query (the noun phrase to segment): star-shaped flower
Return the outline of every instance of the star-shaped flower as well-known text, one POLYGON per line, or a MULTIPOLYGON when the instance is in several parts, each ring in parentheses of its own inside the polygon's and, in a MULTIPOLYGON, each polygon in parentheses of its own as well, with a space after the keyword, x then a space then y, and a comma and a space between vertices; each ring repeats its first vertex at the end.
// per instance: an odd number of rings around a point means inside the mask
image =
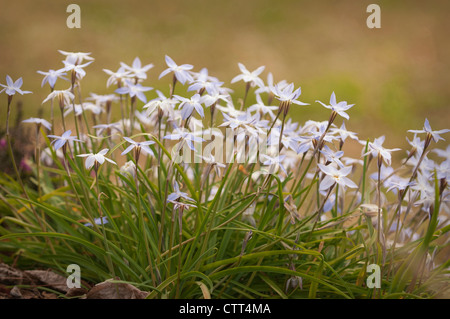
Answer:
POLYGON ((303 103, 305 102, 298 101, 298 99, 301 94, 301 89, 300 87, 294 91, 294 85, 295 84, 291 83, 288 85, 282 85, 279 83, 274 86, 270 87, 271 91, 274 95, 276 99, 277 99, 281 102, 285 102, 290 104, 293 103, 299 105, 310 105, 307 103, 303 103))
POLYGON ((245 82, 246 83, 250 83, 251 87, 252 86, 256 85, 260 87, 264 87, 264 83, 258 76, 264 71, 265 67, 266 66, 261 66, 259 67, 255 70, 251 72, 241 63, 238 63, 239 68, 241 72, 242 73, 234 77, 231 81, 231 83, 234 83, 241 80, 245 82))
POLYGON ((171 72, 174 72, 175 76, 178 81, 184 85, 186 81, 192 82, 194 80, 189 72, 193 67, 193 66, 189 64, 177 65, 170 57, 166 55, 165 58, 166 63, 168 67, 168 68, 161 73, 159 77, 159 79, 163 77, 171 72))
POLYGON ((445 140, 439 135, 445 133, 450 132, 450 129, 445 129, 437 131, 433 131, 429 123, 428 119, 425 119, 424 126, 422 130, 408 130, 408 132, 410 132, 418 134, 425 133, 425 134, 429 134, 436 143, 440 140, 445 140))
POLYGON ((174 192, 168 195, 167 200, 168 201, 172 202, 180 199, 181 198, 182 198, 189 201, 194 201, 193 199, 189 197, 187 193, 183 192, 181 192, 179 186, 177 182, 175 180, 174 185, 174 192))
POLYGON ((370 150, 366 153, 362 155, 365 156, 371 154, 375 157, 381 157, 389 167, 391 164, 391 152, 401 150, 400 148, 391 149, 387 149, 382 146, 385 140, 385 136, 381 136, 381 137, 375 139, 374 142, 369 142, 369 148, 370 150))
POLYGON ((322 164, 317 164, 321 171, 326 174, 321 183, 320 184, 319 190, 327 190, 336 183, 344 188, 347 187, 353 188, 357 188, 356 184, 346 176, 350 174, 352 170, 352 166, 342 167, 340 170, 331 165, 326 166, 322 164))
POLYGON ((84 64, 78 64, 78 60, 76 56, 70 56, 64 61, 63 62, 65 66, 64 70, 72 72, 72 74, 75 74, 76 78, 80 80, 86 75, 86 71, 83 69, 93 62, 94 61, 90 61, 84 64))
POLYGON ((38 71, 36 72, 40 74, 45 76, 44 77, 42 81, 41 86, 42 88, 47 82, 52 89, 55 87, 55 86, 57 79, 60 78, 67 81, 69 80, 63 76, 66 75, 65 69, 53 70, 51 69, 47 72, 42 71, 38 71))
POLYGON ((130 74, 131 72, 131 76, 141 80, 147 79, 147 75, 146 72, 155 66, 151 63, 144 66, 142 66, 141 60, 137 57, 136 57, 133 62, 131 66, 128 65, 122 62, 120 62, 120 64, 123 69, 124 70, 129 71, 130 74))
POLYGON ((115 165, 117 165, 113 160, 109 159, 105 156, 109 149, 104 149, 99 152, 95 154, 91 153, 85 154, 80 154, 76 156, 81 157, 87 157, 85 164, 86 169, 90 169, 91 168, 95 165, 102 165, 105 161, 105 160, 115 165))
POLYGON ((146 103, 147 99, 144 93, 143 92, 149 91, 153 89, 152 87, 145 87, 140 84, 141 83, 135 84, 128 80, 124 80, 126 85, 122 87, 115 90, 116 93, 121 94, 129 94, 131 98, 132 97, 136 97, 135 96, 144 103, 146 103))
POLYGON ((330 104, 328 105, 325 104, 320 101, 315 101, 321 104, 325 107, 329 109, 330 109, 348 120, 349 119, 349 115, 345 112, 349 109, 355 105, 353 104, 348 105, 346 101, 342 101, 338 103, 337 103, 335 94, 333 91, 330 98, 330 104))
POLYGON ((53 138, 52 145, 54 142, 54 150, 56 151, 62 147, 69 141, 73 141, 82 142, 82 141, 78 139, 74 136, 71 136, 71 130, 68 130, 61 135, 63 136, 49 135, 48 136, 48 137, 53 138))
POLYGON ((152 150, 147 146, 151 145, 156 143, 153 141, 136 142, 130 138, 126 137, 123 137, 126 141, 130 143, 131 145, 126 148, 121 154, 122 155, 124 155, 131 151, 132 149, 137 148, 135 149, 139 152, 142 150, 149 155, 154 155, 152 150))
POLYGON ((22 78, 20 78, 14 82, 11 77, 8 74, 6 77, 6 85, 0 84, 1 88, 2 86, 3 88, 0 92, 1 93, 5 91, 5 92, 8 96, 12 96, 16 93, 18 93, 22 95, 32 93, 31 91, 25 91, 21 90, 21 86, 23 85, 23 81, 22 78))
POLYGON ((199 115, 203 118, 204 116, 204 112, 203 108, 201 104, 203 101, 202 97, 197 93, 194 95, 189 99, 176 95, 177 96, 173 96, 180 101, 179 108, 181 111, 182 119, 184 120, 188 118, 193 113, 194 109, 196 110, 199 115))
POLYGON ((194 151, 196 151, 194 147, 193 142, 203 142, 204 140, 203 138, 196 136, 192 133, 184 129, 177 128, 172 132, 174 133, 165 136, 162 138, 172 140, 185 141, 190 149, 194 151))

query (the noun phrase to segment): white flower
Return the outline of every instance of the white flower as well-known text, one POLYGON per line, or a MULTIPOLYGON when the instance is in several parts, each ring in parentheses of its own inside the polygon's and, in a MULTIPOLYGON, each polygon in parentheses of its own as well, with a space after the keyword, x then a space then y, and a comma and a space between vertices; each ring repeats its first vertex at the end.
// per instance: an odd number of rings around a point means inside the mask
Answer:
POLYGON ((258 76, 264 71, 265 67, 266 66, 261 66, 259 67, 255 70, 251 72, 247 70, 247 69, 243 64, 239 63, 238 64, 239 68, 241 72, 242 73, 234 77, 231 81, 231 83, 234 83, 241 80, 245 82, 246 83, 250 83, 251 87, 252 86, 256 85, 260 87, 264 87, 264 83, 258 76))
POLYGON ((153 141, 136 142, 130 138, 126 137, 123 137, 126 141, 130 143, 131 145, 124 150, 121 154, 122 155, 124 155, 131 151, 132 149, 136 148, 139 153, 142 150, 146 153, 150 155, 154 155, 152 150, 147 146, 151 145, 156 143, 153 141))
POLYGON ((58 78, 68 81, 69 80, 62 75, 66 75, 65 70, 65 69, 54 70, 50 69, 48 72, 38 71, 36 72, 42 75, 44 75, 44 77, 42 81, 41 86, 42 88, 47 82, 53 90, 54 87, 58 78))
MULTIPOLYGON (((40 160, 48 166, 51 166, 53 163, 53 158, 51 149, 47 147, 41 153, 40 160)), ((63 152, 60 150, 56 150, 55 152, 57 157, 61 159, 65 158, 64 157, 63 152)))
POLYGON ((121 134, 123 134, 123 132, 121 128, 121 123, 117 122, 113 123, 107 124, 99 124, 92 127, 96 129, 97 129, 97 135, 102 135, 102 133, 106 130, 108 130, 112 132, 113 129, 120 133, 121 134))
POLYGON ((147 110, 147 116, 150 116, 157 108, 161 111, 163 116, 173 116, 174 112, 174 106, 180 102, 175 99, 168 98, 164 96, 164 95, 161 91, 157 90, 156 90, 158 97, 150 101, 142 107, 147 110))
POLYGON ((321 104, 325 107, 329 109, 330 109, 348 120, 349 118, 348 114, 344 112, 354 106, 354 104, 348 105, 346 101, 342 101, 338 103, 337 103, 335 94, 333 91, 330 98, 330 105, 325 104, 320 101, 315 101, 321 104))
POLYGON ((127 161, 120 169, 120 174, 124 176, 126 176, 126 174, 128 174, 135 178, 136 172, 136 166, 133 161, 127 161))
POLYGON ((37 118, 33 118, 34 117, 21 121, 24 123, 34 123, 40 126, 41 125, 48 129, 49 130, 51 130, 51 124, 47 121, 45 119, 37 118))
POLYGON ((79 157, 87 157, 85 164, 86 169, 90 169, 92 166, 97 165, 102 165, 105 161, 105 160, 115 165, 117 165, 115 162, 109 159, 104 156, 109 150, 110 149, 104 149, 99 152, 99 153, 94 154, 92 153, 76 155, 79 157))
POLYGON ((289 104, 293 103, 299 105, 309 105, 308 103, 304 103, 297 100, 301 94, 301 89, 300 87, 294 91, 294 85, 295 84, 291 83, 288 85, 280 85, 280 83, 279 83, 274 86, 270 87, 272 93, 274 94, 275 98, 282 102, 285 102, 289 104))
POLYGON ((119 96, 118 98, 115 94, 111 94, 99 95, 94 93, 90 93, 91 96, 86 99, 94 101, 95 104, 99 106, 106 106, 106 105, 119 100, 119 96))
POLYGON ((193 66, 189 64, 177 65, 170 57, 166 55, 165 57, 165 61, 169 68, 165 70, 160 74, 159 79, 160 79, 171 72, 174 72, 175 76, 178 81, 184 85, 186 81, 192 82, 194 80, 189 72, 193 67, 193 66))
POLYGON ((194 82, 189 86, 187 91, 197 91, 201 93, 206 90, 209 94, 211 94, 215 91, 217 91, 217 88, 221 86, 224 82, 218 82, 220 81, 216 78, 208 75, 208 71, 206 68, 202 68, 199 73, 193 73, 193 74, 195 78, 194 82))
POLYGON ((278 167, 282 169, 285 174, 287 175, 287 171, 286 170, 282 164, 283 159, 287 156, 285 155, 281 155, 273 157, 270 156, 265 154, 261 154, 260 157, 265 160, 262 164, 265 165, 270 165, 269 170, 269 174, 275 174, 278 169, 278 167))
POLYGON ((343 141, 344 141, 349 137, 354 140, 359 141, 359 140, 356 133, 348 131, 345 126, 345 123, 343 122, 340 128, 334 127, 333 126, 330 130, 330 133, 335 135, 339 135, 340 139, 343 141))
POLYGON ((55 151, 56 151, 63 146, 69 141, 75 141, 82 142, 74 136, 71 136, 71 130, 68 130, 61 135, 63 136, 49 135, 48 136, 48 137, 56 139, 52 141, 52 145, 54 142, 54 147, 55 151))
POLYGON ((57 98, 61 106, 62 105, 67 104, 71 104, 73 100, 75 97, 73 93, 71 93, 69 89, 65 90, 55 90, 48 95, 47 98, 41 103, 43 104, 48 101, 57 98))
POLYGON ((344 154, 344 152, 342 151, 333 152, 327 145, 324 145, 324 146, 320 151, 325 157, 327 161, 336 163, 339 167, 344 167, 344 165, 341 161, 340 159, 344 154))
POLYGON ((116 89, 115 92, 119 94, 129 94, 131 98, 132 97, 136 97, 135 96, 140 100, 145 103, 147 102, 147 98, 143 92, 149 91, 153 89, 152 87, 145 87, 140 84, 141 83, 135 84, 128 80, 125 80, 125 82, 126 86, 116 89))
MULTIPOLYGON (((294 151, 298 151, 298 143, 296 138, 287 134, 286 135, 284 131, 283 132, 281 139, 281 143, 286 149, 290 149, 294 151)), ((281 129, 282 128, 278 127, 277 128, 272 130, 270 135, 268 139, 268 145, 277 145, 280 141, 280 137, 281 129)))
POLYGON ((384 160, 386 164, 390 166, 391 164, 391 152, 400 150, 402 150, 398 148, 392 149, 387 149, 382 146, 384 142, 385 138, 385 136, 381 136, 381 137, 375 139, 374 142, 369 142, 369 148, 370 150, 366 153, 362 155, 365 156, 371 154, 375 157, 379 156, 384 160))
POLYGON ((223 94, 220 93, 219 89, 216 88, 212 89, 206 94, 201 98, 203 98, 203 102, 207 108, 215 103, 219 102, 219 100, 221 100, 225 102, 228 102, 229 95, 223 94))
POLYGON ((444 158, 448 160, 450 159, 450 145, 448 145, 446 149, 447 150, 435 149, 432 151, 434 152, 439 156, 444 158))
POLYGON ((110 76, 107 81, 107 87, 114 84, 121 86, 121 84, 125 82, 126 79, 130 79, 130 72, 125 70, 122 66, 116 72, 106 69, 102 70, 110 76))
POLYGON ((190 201, 194 201, 193 199, 189 197, 187 193, 181 192, 179 186, 177 182, 175 180, 174 185, 174 192, 168 195, 167 200, 168 201, 172 202, 181 199, 179 198, 183 198, 186 200, 190 201))
POLYGON ((163 137, 165 139, 176 140, 180 141, 181 140, 186 142, 188 146, 191 150, 195 151, 194 147, 193 142, 203 142, 204 140, 203 138, 195 136, 194 134, 184 129, 176 128, 173 132, 172 134, 167 135, 163 137))
POLYGON ((102 107, 93 103, 87 102, 86 102, 82 104, 68 105, 65 108, 64 116, 66 117, 69 114, 75 109, 75 115, 77 116, 81 115, 84 111, 90 111, 96 115, 100 114, 104 111, 102 107))
POLYGON ((430 125, 428 119, 425 119, 423 130, 408 130, 408 132, 417 133, 415 134, 425 133, 430 135, 434 141, 434 142, 438 142, 440 140, 445 140, 439 135, 445 133, 450 132, 450 130, 449 129, 445 129, 437 131, 434 131, 432 130, 430 125))
POLYGON ((250 112, 254 112, 252 111, 260 112, 265 115, 266 114, 268 113, 271 116, 272 120, 275 116, 273 112, 273 111, 278 109, 278 106, 266 106, 262 100, 260 95, 258 94, 256 94, 256 101, 257 103, 252 105, 247 109, 249 113, 250 112))
POLYGON ((179 96, 175 95, 174 97, 180 101, 179 109, 181 109, 181 115, 183 120, 187 119, 193 113, 194 109, 196 110, 199 115, 203 118, 204 116, 204 112, 203 108, 201 104, 203 100, 201 96, 197 93, 194 95, 189 99, 179 96))
POLYGON ((65 66, 64 70, 73 72, 76 76, 76 78, 81 79, 86 75, 86 71, 84 70, 84 66, 85 67, 92 63, 93 61, 88 62, 84 64, 78 64, 78 58, 75 56, 70 56, 64 61, 63 62, 65 66))
POLYGON ((353 188, 357 188, 356 184, 346 176, 352 172, 352 166, 342 167, 340 170, 330 165, 317 164, 321 171, 326 174, 324 178, 320 184, 319 190, 327 190, 336 183, 344 188, 347 187, 353 188))
POLYGON ((169 202, 170 202, 174 205, 174 209, 177 210, 184 211, 189 209, 190 208, 198 207, 196 205, 184 203, 172 200, 169 200, 169 202))
POLYGON ((141 61, 138 56, 133 60, 132 66, 128 66, 128 65, 122 62, 120 62, 121 67, 125 70, 130 72, 132 77, 134 77, 140 80, 142 80, 147 79, 147 75, 146 72, 155 66, 151 63, 144 66, 143 67, 141 61))
POLYGON ((215 170, 218 177, 222 176, 221 175, 221 172, 219 168, 223 168, 227 167, 223 164, 216 161, 214 156, 211 154, 208 155, 210 156, 198 156, 202 159, 209 165, 213 166, 215 170))
POLYGON ((60 53, 66 56, 66 60, 70 60, 68 59, 74 60, 74 58, 76 59, 76 63, 79 64, 80 64, 85 60, 93 61, 95 59, 89 55, 92 53, 76 52, 69 52, 61 50, 58 50, 60 53))
POLYGON ((21 90, 21 86, 23 85, 23 81, 22 78, 20 78, 14 82, 11 77, 8 74, 6 77, 6 85, 0 84, 1 88, 2 86, 3 88, 0 92, 1 93, 5 91, 6 95, 13 96, 16 92, 22 95, 32 93, 31 91, 25 91, 21 90))

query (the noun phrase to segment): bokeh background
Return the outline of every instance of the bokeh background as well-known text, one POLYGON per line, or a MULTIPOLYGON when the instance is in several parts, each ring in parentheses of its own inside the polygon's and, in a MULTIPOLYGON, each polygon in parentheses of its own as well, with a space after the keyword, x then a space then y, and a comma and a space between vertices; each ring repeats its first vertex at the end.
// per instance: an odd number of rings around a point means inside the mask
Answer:
MULTIPOLYGON (((421 129, 426 116, 435 129, 449 128, 450 86, 450 0, 414 1, 359 1, 243 0, 216 1, 212 0, 120 1, 0 0, 0 83, 4 83, 6 74, 24 79, 24 89, 35 92, 22 98, 25 116, 36 116, 41 102, 49 92, 48 87, 40 88, 42 77, 35 71, 62 68, 62 57, 56 50, 91 52, 96 61, 86 69, 88 74, 83 81, 84 96, 89 92, 110 93, 113 89, 106 89, 107 76, 101 69, 118 69, 120 60, 130 65, 137 55, 143 63, 155 65, 144 85, 167 88, 169 77, 155 83, 160 72, 165 68, 164 55, 168 53, 176 62, 193 64, 196 70, 207 67, 211 75, 219 77, 238 93, 244 89, 242 83, 229 84, 230 80, 240 72, 236 63, 241 62, 251 70, 265 64, 264 81, 269 70, 274 74, 275 81, 286 80, 302 87, 302 101, 312 103, 309 107, 292 108, 292 116, 299 121, 328 119, 328 112, 314 100, 327 102, 332 91, 336 92, 337 98, 357 105, 349 111, 351 118, 347 128, 358 133, 364 139, 386 135, 386 147, 406 147, 407 129, 421 129), (367 7, 371 2, 381 6, 381 29, 370 29, 366 27, 367 7), (81 6, 81 29, 68 29, 66 8, 71 2, 81 6)), ((6 97, 0 100, 1 119, 5 117, 6 97)))

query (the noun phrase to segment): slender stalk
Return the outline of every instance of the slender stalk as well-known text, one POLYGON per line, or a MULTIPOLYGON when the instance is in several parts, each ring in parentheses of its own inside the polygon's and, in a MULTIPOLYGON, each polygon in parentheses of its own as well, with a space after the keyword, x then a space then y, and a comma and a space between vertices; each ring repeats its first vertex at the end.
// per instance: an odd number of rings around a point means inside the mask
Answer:
MULTIPOLYGON (((95 173, 95 179, 97 194, 97 204, 98 212, 100 220, 101 228, 104 239, 104 243, 106 251, 110 251, 108 243, 108 241, 104 224, 103 219, 103 214, 101 206, 101 193, 100 193, 98 177, 99 164, 96 161, 94 169, 95 173)), ((115 275, 115 272, 111 257, 108 253, 106 259, 106 261, 109 269, 114 279, 115 275)), ((93 224, 95 224, 95 220, 92 220, 93 224)))
POLYGON ((153 285, 156 285, 156 279, 155 275, 153 271, 152 261, 150 251, 148 244, 147 232, 145 228, 145 221, 141 206, 140 191, 140 187, 138 177, 138 164, 140 152, 139 146, 135 152, 135 159, 136 163, 135 168, 135 175, 136 193, 137 209, 139 217, 140 222, 140 226, 141 232, 144 238, 144 244, 145 248, 150 271, 153 283, 153 285))
MULTIPOLYGON (((10 120, 11 102, 13 97, 12 95, 8 95, 7 111, 6 124, 6 137, 8 149, 8 152, 13 165, 13 168, 17 177, 17 179, 22 190, 27 200, 30 201, 30 198, 26 190, 24 185, 16 163, 11 142, 9 122, 10 120)), ((36 219, 39 224, 41 229, 45 232, 45 228, 40 219, 33 205, 29 205, 36 219)), ((53 249, 52 245, 50 243, 50 247, 53 249)))

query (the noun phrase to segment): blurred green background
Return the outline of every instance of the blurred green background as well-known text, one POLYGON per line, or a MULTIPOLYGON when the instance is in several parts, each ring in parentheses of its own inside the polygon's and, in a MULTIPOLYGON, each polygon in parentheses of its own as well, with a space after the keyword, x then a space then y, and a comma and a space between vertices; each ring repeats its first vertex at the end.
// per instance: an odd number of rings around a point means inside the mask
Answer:
MULTIPOLYGON (((164 55, 168 54, 178 63, 191 63, 197 71, 204 67, 239 93, 244 91, 242 83, 229 84, 230 80, 239 73, 237 62, 245 64, 251 70, 265 64, 264 81, 269 70, 274 74, 275 81, 286 80, 302 87, 301 101, 311 103, 310 107, 293 107, 291 116, 300 121, 328 119, 328 112, 314 100, 328 101, 333 89, 338 98, 357 105, 349 111, 351 118, 346 128, 358 132, 363 139, 387 135, 386 147, 406 147, 407 129, 420 129, 426 116, 434 129, 449 128, 450 86, 450 21, 449 17, 450 1, 361 1, 302 1, 298 0, 226 1, 201 0, 133 1, 86 1, 0 0, 0 83, 5 83, 5 74, 25 79, 23 88, 35 93, 23 97, 25 116, 36 116, 41 102, 49 92, 48 87, 40 88, 42 77, 35 71, 61 68, 63 58, 56 50, 91 52, 96 61, 86 69, 87 75, 83 81, 84 97, 91 91, 100 94, 114 91, 106 88, 107 75, 101 69, 118 69, 120 60, 130 65, 137 55, 144 64, 154 63, 155 67, 149 71, 149 79, 143 84, 149 86, 168 85, 170 77, 162 78, 160 85, 154 82, 165 67, 164 55), (367 7, 371 2, 381 6, 381 29, 369 29, 366 25, 367 7), (81 29, 68 29, 66 8, 71 2, 81 6, 81 29)), ((0 100, 1 119, 5 116, 6 97, 0 100)))

